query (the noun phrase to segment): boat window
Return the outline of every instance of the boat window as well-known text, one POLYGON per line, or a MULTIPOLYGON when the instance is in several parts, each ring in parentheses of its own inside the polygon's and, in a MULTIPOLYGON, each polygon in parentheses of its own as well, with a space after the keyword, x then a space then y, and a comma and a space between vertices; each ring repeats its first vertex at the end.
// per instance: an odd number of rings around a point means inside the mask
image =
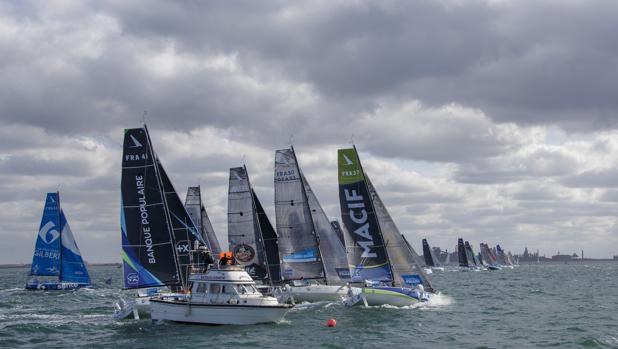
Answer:
POLYGON ((211 284, 210 287, 210 293, 213 294, 218 294, 220 292, 221 286, 220 284, 211 284))
POLYGON ((235 286, 233 285, 224 285, 223 288, 222 292, 228 294, 236 294, 235 286))
POLYGON ((206 291, 206 284, 204 283, 198 283, 196 291, 196 293, 205 293, 206 291))
POLYGON ((247 287, 244 286, 246 285, 240 285, 239 284, 238 289, 241 295, 242 294, 253 293, 251 289, 247 287))

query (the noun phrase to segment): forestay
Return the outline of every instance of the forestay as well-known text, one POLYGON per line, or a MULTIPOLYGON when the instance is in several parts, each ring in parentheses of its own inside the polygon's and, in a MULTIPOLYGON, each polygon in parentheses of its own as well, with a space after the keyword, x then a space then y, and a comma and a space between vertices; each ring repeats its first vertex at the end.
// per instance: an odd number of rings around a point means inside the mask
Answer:
POLYGON ((346 252, 344 245, 328 219, 316 196, 305 177, 299 169, 308 203, 314 228, 317 233, 320 253, 326 275, 326 280, 327 284, 342 284, 349 281, 350 275, 346 252))
POLYGON ((165 195, 165 202, 172 230, 172 237, 176 252, 176 256, 181 275, 181 283, 184 288, 188 289, 188 281, 191 264, 191 250, 195 245, 195 241, 199 241, 201 245, 207 245, 200 232, 188 214, 180 198, 166 172, 158 158, 156 159, 158 170, 161 179, 163 191, 165 195))

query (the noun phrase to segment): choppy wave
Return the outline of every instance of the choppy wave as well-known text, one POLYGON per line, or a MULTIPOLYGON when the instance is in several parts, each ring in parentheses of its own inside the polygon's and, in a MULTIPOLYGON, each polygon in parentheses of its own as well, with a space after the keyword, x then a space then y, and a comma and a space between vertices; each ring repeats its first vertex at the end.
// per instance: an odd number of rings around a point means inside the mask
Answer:
POLYGON ((512 270, 472 273, 435 273, 430 276, 434 287, 441 291, 428 302, 405 307, 382 306, 366 308, 362 306, 348 308, 337 302, 303 303, 296 306, 280 323, 250 326, 223 326, 213 327, 167 324, 163 326, 153 325, 150 320, 113 321, 113 304, 122 294, 119 284, 108 286, 103 281, 110 277, 120 281, 121 270, 111 267, 95 267, 90 271, 95 279, 95 289, 66 292, 23 291, 23 272, 13 269, 0 269, 0 278, 4 287, 0 292, 0 348, 63 347, 90 348, 94 344, 102 348, 145 348, 162 347, 199 348, 224 345, 240 347, 286 348, 291 346, 337 348, 413 347, 436 348, 513 348, 546 347, 618 348, 618 315, 615 308, 618 303, 618 263, 522 266, 512 270), (338 322, 336 328, 326 328, 326 320, 333 318, 338 322))

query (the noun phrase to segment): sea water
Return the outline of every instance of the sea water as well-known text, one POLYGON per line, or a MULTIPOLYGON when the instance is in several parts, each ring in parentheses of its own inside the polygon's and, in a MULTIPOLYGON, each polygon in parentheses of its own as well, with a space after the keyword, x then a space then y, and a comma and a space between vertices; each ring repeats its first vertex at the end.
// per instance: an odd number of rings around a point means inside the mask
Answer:
POLYGON ((116 321, 112 320, 113 303, 123 294, 120 290, 121 270, 113 266, 94 266, 90 268, 95 288, 72 291, 23 291, 27 268, 0 268, 0 348, 225 348, 306 348, 539 348, 546 347, 569 348, 618 348, 618 262, 579 263, 561 264, 523 265, 517 268, 497 271, 463 272, 454 271, 436 272, 430 276, 435 288, 443 292, 429 304, 400 308, 388 306, 347 308, 341 305, 326 302, 300 305, 290 312, 281 323, 247 326, 205 326, 162 323, 154 324, 149 320, 134 320, 116 321), (333 318, 338 322, 335 328, 325 327, 326 321, 333 318), (113 279, 111 286, 104 283, 108 277, 113 279))

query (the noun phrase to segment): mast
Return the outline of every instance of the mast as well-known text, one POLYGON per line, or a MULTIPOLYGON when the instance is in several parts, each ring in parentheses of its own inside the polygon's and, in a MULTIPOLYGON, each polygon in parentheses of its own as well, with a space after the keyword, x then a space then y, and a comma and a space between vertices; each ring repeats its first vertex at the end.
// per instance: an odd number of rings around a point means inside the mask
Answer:
POLYGON ((383 243, 385 256, 386 254, 387 263, 390 273, 391 281, 391 285, 395 287, 395 277, 387 247, 388 243, 389 242, 384 239, 384 235, 382 231, 381 225, 377 216, 376 212, 375 207, 371 193, 369 191, 369 187, 367 184, 367 177, 365 173, 359 155, 358 157, 358 152, 354 144, 352 144, 361 172, 363 173, 363 180, 368 190, 369 198, 369 202, 371 206, 371 209, 376 217, 377 227, 383 243))
POLYGON ((153 149, 151 140, 148 129, 146 124, 144 124, 145 133, 149 148, 152 158, 155 175, 159 184, 160 189, 159 191, 162 201, 164 205, 164 216, 170 237, 170 241, 172 242, 173 246, 172 250, 173 252, 174 260, 176 271, 178 275, 180 283, 183 288, 186 286, 181 274, 180 268, 178 262, 178 254, 175 247, 175 241, 173 227, 171 224, 171 218, 169 215, 169 210, 166 196, 164 193, 164 187, 158 167, 159 163, 158 158, 155 154, 153 149))
POLYGON ((324 261, 320 247, 320 239, 313 220, 313 216, 311 214, 311 210, 309 207, 309 200, 307 196, 305 185, 304 177, 300 168, 294 149, 292 145, 290 145, 291 152, 294 158, 295 164, 299 174, 303 197, 305 202, 307 203, 307 207, 309 211, 310 215, 310 220, 313 233, 316 243, 324 277, 324 283, 328 285, 328 281, 326 269, 324 265, 324 261))
POLYGON ((59 272, 58 279, 59 277, 59 282, 62 282, 62 275, 63 271, 62 260, 62 232, 63 230, 61 216, 60 195, 58 190, 57 192, 58 202, 58 210, 57 210, 59 226, 59 239, 60 243, 59 254, 59 272))

